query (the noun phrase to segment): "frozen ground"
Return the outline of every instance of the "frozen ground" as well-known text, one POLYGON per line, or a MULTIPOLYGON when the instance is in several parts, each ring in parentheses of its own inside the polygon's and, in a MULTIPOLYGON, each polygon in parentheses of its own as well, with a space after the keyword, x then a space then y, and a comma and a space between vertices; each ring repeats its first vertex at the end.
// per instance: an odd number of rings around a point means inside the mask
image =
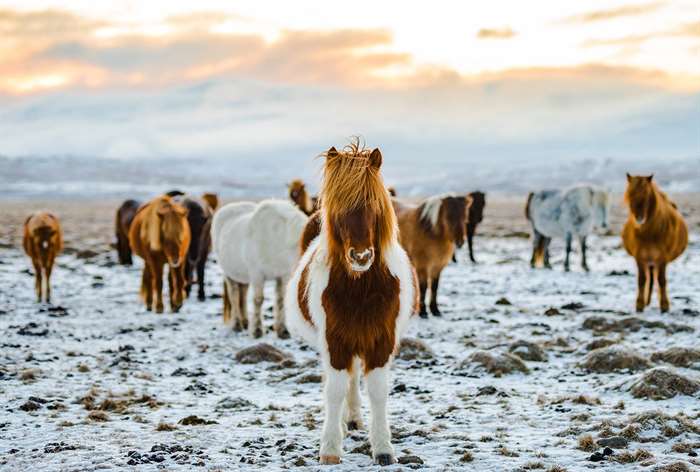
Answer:
MULTIPOLYGON (((468 264, 465 253, 444 272, 440 296, 444 319, 414 320, 407 335, 424 341, 433 351, 413 360, 396 360, 389 406, 397 456, 413 463, 394 466, 389 470, 420 468, 428 470, 648 470, 683 461, 690 471, 700 468, 700 407, 699 393, 662 400, 635 398, 628 387, 649 369, 666 364, 655 360, 636 372, 592 373, 580 367, 591 341, 605 339, 619 342, 648 360, 654 353, 675 346, 698 348, 700 325, 700 245, 695 237, 685 256, 670 267, 671 313, 662 315, 654 305, 638 318, 662 324, 616 323, 631 317, 636 283, 632 261, 621 251, 618 236, 593 238, 589 262, 593 270, 587 274, 578 269, 568 274, 561 272, 561 246, 555 246, 554 271, 531 270, 528 265, 530 241, 514 234, 507 238, 493 234, 477 239, 479 265, 468 264), (492 374, 462 362, 478 349, 501 355, 518 339, 535 343, 544 350, 546 362, 524 361, 530 373, 492 374), (588 460, 594 451, 579 450, 579 439, 589 434, 595 440, 622 432, 630 444, 599 463, 588 460), (669 418, 681 412, 686 420, 669 418), (621 465, 616 459, 637 461, 621 465), (638 415, 659 410, 645 418, 638 415)), ((255 343, 247 335, 231 333, 221 323, 220 274, 215 261, 209 260, 209 298, 204 304, 191 299, 177 315, 146 313, 137 298, 140 267, 113 266, 113 253, 82 251, 61 256, 54 277, 54 308, 36 305, 28 261, 15 245, 6 242, 0 252, 0 376, 0 470, 94 470, 130 468, 129 463, 140 463, 137 470, 213 470, 282 469, 316 470, 322 413, 320 374, 315 353, 294 340, 280 341, 270 332, 262 339, 289 354, 294 362, 242 364, 235 360, 236 352, 255 343), (179 422, 193 415, 212 424, 186 425, 179 422)), ((365 431, 352 433, 344 442, 346 454, 338 471, 370 467, 365 431)), ((700 380, 700 361, 673 370, 692 380, 700 380)), ((271 326, 270 296, 265 304, 267 327, 271 326)))

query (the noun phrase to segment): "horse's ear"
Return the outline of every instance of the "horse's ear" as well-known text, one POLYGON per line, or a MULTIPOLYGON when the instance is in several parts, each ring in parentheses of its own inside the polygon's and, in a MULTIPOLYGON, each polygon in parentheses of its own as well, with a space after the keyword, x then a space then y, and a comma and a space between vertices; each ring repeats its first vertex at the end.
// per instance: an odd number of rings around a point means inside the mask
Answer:
POLYGON ((646 178, 649 183, 651 183, 653 179, 654 175, 655 174, 652 174, 647 177, 646 178))
POLYGON ((338 156, 338 152, 335 147, 331 147, 326 153, 326 157, 329 159, 333 158, 338 156))
POLYGON ((382 160, 382 156, 380 150, 376 147, 371 153, 369 157, 369 161, 371 166, 377 169, 381 168, 382 160))
POLYGON ((632 178, 632 176, 628 173, 626 173, 627 181, 630 182, 631 182, 632 178))

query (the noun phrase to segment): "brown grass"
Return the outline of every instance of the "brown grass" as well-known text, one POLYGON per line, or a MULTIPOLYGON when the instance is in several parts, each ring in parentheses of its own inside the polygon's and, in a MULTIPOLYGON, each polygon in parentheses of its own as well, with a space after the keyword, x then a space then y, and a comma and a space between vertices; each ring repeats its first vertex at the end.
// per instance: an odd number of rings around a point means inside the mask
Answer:
POLYGON ((597 448, 596 443, 594 439, 591 434, 587 434, 582 436, 578 440, 578 449, 588 452, 594 452, 597 448))
POLYGON ((462 456, 461 455, 460 462, 464 463, 471 462, 474 460, 473 454, 471 452, 467 451, 466 450, 462 456))
POLYGON ((619 371, 637 371, 649 368, 651 365, 648 360, 629 349, 620 345, 613 345, 604 348, 596 349, 590 352, 583 361, 580 366, 587 370, 592 372, 607 373, 619 371))
POLYGON ((88 420, 98 422, 104 422, 109 421, 109 417, 107 413, 103 411, 97 410, 93 410, 88 413, 88 420))
POLYGON ((662 466, 657 467, 652 470, 655 472, 691 472, 691 470, 685 462, 679 462, 681 461, 662 466))
POLYGON ((623 464, 641 462, 650 459, 654 457, 649 451, 643 449, 639 449, 633 452, 623 451, 617 454, 612 456, 612 459, 619 463, 623 464))
POLYGON ((651 360, 655 362, 666 362, 678 367, 688 367, 694 363, 700 362, 700 350, 691 348, 681 347, 673 347, 664 351, 660 351, 653 354, 652 353, 651 360))
POLYGON ((176 426, 172 424, 163 422, 159 422, 155 429, 155 430, 159 432, 165 432, 177 430, 176 426))
POLYGON ((679 394, 684 395, 692 396, 700 390, 700 382, 684 376, 668 368, 660 367, 648 371, 636 382, 632 385, 631 390, 632 395, 636 398, 644 398, 656 400, 660 400, 672 398, 679 394))

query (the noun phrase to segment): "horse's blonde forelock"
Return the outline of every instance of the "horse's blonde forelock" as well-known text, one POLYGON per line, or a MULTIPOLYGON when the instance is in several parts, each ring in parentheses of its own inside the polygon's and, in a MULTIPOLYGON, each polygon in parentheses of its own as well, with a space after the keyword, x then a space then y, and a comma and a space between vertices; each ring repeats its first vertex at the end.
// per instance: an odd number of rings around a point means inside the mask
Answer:
POLYGON ((359 138, 355 137, 343 149, 334 153, 325 152, 321 156, 325 158, 320 196, 324 225, 336 215, 342 215, 359 208, 368 207, 378 215, 380 246, 384 249, 396 240, 397 224, 395 215, 389 194, 383 182, 380 169, 371 165, 370 160, 371 151, 365 147, 359 138))

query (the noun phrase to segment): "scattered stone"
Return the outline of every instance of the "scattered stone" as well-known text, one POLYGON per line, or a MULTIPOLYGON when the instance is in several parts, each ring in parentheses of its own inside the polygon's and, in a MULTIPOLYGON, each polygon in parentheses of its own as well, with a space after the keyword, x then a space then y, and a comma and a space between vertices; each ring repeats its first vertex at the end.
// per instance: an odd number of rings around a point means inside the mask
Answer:
POLYGON ((652 329, 662 329, 671 334, 681 332, 694 332, 693 328, 689 326, 672 323, 668 324, 658 321, 654 321, 644 320, 637 317, 628 317, 617 320, 610 319, 600 316, 594 316, 585 319, 583 324, 583 328, 592 330, 599 333, 606 332, 637 332, 643 328, 652 329))
POLYGON ((20 328, 17 332, 17 334, 25 336, 35 336, 39 337, 46 336, 49 332, 48 328, 41 329, 37 323, 33 322, 29 322, 24 326, 20 328))
POLYGON ((183 367, 179 367, 171 373, 171 377, 172 376, 199 377, 206 376, 207 372, 200 368, 199 367, 193 370, 190 370, 183 367))
POLYGON ((529 373, 529 370, 523 361, 518 357, 509 353, 498 354, 494 355, 486 351, 475 351, 459 365, 462 369, 467 368, 474 370, 484 370, 493 375, 499 376, 516 372, 529 373))
POLYGON ((599 338, 601 339, 596 339, 590 342, 584 346, 585 351, 590 351, 610 346, 619 343, 616 341, 611 339, 603 338, 599 338))
POLYGON ((603 348, 596 349, 590 352, 579 366, 589 371, 601 373, 608 373, 620 371, 637 371, 647 369, 651 365, 647 359, 639 355, 633 351, 621 345, 614 345, 603 348))
POLYGON ((61 441, 62 442, 57 442, 49 443, 44 446, 44 453, 49 454, 53 453, 57 453, 70 450, 77 450, 76 446, 70 445, 65 443, 61 441))
POLYGON ((42 405, 38 402, 30 400, 29 400, 23 404, 19 407, 21 411, 29 412, 38 410, 42 408, 42 405))
POLYGON ((586 307, 582 303, 578 302, 572 302, 561 306, 561 309, 566 310, 575 311, 579 311, 586 307))
POLYGON ((638 380, 631 386, 630 391, 635 398, 644 398, 656 400, 660 400, 672 398, 678 395, 693 395, 700 390, 700 383, 697 381, 684 376, 671 369, 663 367, 659 367, 648 371, 638 380))
POLYGON ((249 410, 257 408, 256 404, 244 398, 240 397, 232 398, 226 397, 219 401, 216 407, 216 410, 227 410, 240 411, 249 410))
POLYGON ((599 462, 605 460, 605 456, 603 456, 600 452, 596 452, 589 456, 588 460, 594 462, 599 462))
POLYGON ((688 367, 695 363, 700 362, 700 350, 698 349, 682 347, 673 347, 664 351, 660 351, 652 354, 650 359, 655 362, 666 362, 678 367, 688 367))
POLYGON ((598 446, 603 447, 608 447, 614 449, 626 449, 629 443, 629 440, 623 437, 619 436, 611 436, 613 437, 603 438, 597 441, 598 446))
POLYGON ((421 340, 407 337, 402 339, 399 346, 399 352, 397 357, 402 360, 408 361, 417 360, 426 360, 433 359, 435 356, 431 348, 421 340))
POLYGON ((292 356, 269 344, 265 343, 259 343, 243 349, 236 353, 235 358, 237 361, 243 364, 254 364, 262 362, 267 362, 280 363, 284 361, 291 360, 292 356))
POLYGON ((320 374, 316 374, 310 373, 311 374, 306 374, 301 376, 296 379, 296 382, 300 384, 319 383, 323 382, 322 381, 322 377, 320 374))
POLYGON ((549 307, 544 313, 545 316, 559 316, 563 314, 555 307, 549 307))
POLYGON ((509 352, 514 355, 525 361, 541 362, 545 362, 548 360, 546 354, 542 348, 536 344, 521 340, 514 343, 509 346, 509 352))
POLYGON ((494 303, 497 305, 507 306, 511 306, 512 304, 507 298, 503 297, 501 297, 494 303))
POLYGON ((424 461, 419 457, 415 455, 404 455, 406 456, 399 457, 397 461, 398 461, 399 464, 424 464, 424 461))
POLYGON ((195 415, 190 415, 178 421, 178 424, 185 426, 208 425, 214 424, 218 424, 216 421, 203 419, 195 415))

